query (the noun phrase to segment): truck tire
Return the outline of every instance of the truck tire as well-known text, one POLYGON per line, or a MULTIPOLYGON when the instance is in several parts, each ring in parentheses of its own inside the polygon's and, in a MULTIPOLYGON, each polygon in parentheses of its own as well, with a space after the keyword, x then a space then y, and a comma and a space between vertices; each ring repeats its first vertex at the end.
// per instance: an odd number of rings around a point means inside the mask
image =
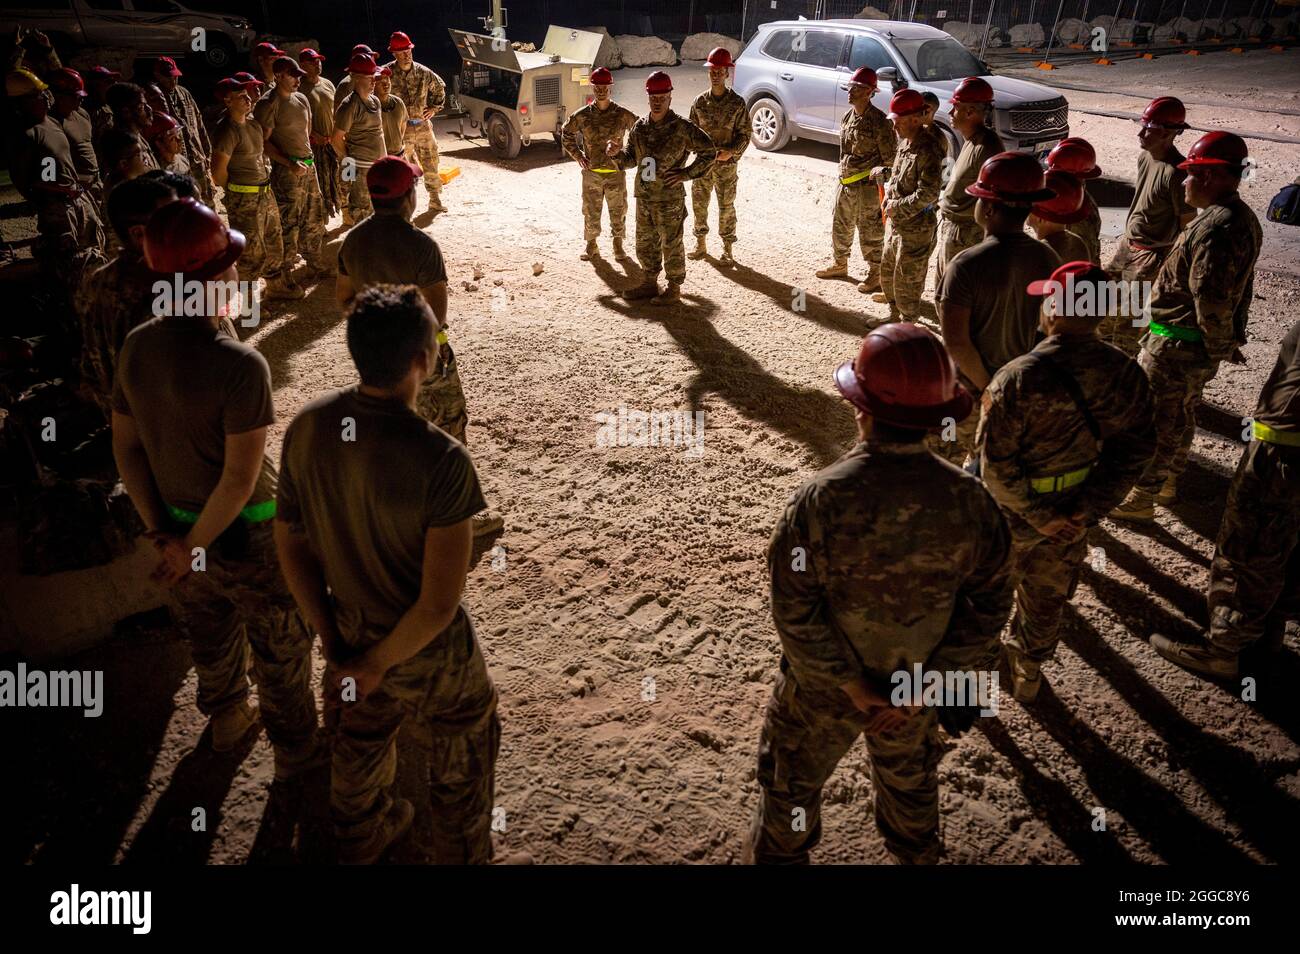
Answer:
POLYGON ((782 106, 774 99, 765 97, 756 101, 750 109, 750 116, 753 142, 757 148, 763 151, 778 151, 787 145, 791 137, 791 132, 782 106))
POLYGON ((201 54, 205 65, 213 70, 225 70, 231 67, 235 59, 235 51, 234 44, 226 37, 222 35, 209 33, 206 50, 201 54))
POLYGON ((521 139, 507 120, 498 113, 493 112, 487 121, 486 131, 489 147, 496 158, 512 159, 518 156, 522 146, 521 139))

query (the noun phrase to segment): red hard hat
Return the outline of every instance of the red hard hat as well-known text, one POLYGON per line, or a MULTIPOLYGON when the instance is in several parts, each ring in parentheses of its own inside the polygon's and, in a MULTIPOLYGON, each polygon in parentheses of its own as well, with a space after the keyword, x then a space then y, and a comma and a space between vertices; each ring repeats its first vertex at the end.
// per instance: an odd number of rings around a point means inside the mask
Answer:
POLYGON ((1059 170, 1051 170, 1046 173, 1045 180, 1046 188, 1055 193, 1054 197, 1034 204, 1032 210, 1035 215, 1050 222, 1068 225, 1081 221, 1090 213, 1084 202, 1084 188, 1080 179, 1072 174, 1059 170))
POLYGON ((731 68, 735 66, 730 53, 726 48, 719 47, 712 50, 708 55, 705 61, 706 65, 711 68, 731 68))
POLYGON ((951 97, 951 102, 955 104, 967 103, 990 104, 994 102, 994 91, 990 84, 984 79, 977 77, 967 77, 960 82, 954 90, 951 97))
POLYGON ((377 67, 376 76, 382 78, 391 78, 393 74, 392 70, 388 65, 377 67))
POLYGON ((326 57, 313 48, 305 48, 300 51, 298 58, 300 63, 306 60, 321 62, 326 60, 326 57))
POLYGON ((890 119, 898 118, 923 112, 926 107, 925 101, 921 93, 909 88, 905 88, 893 94, 889 105, 890 111, 888 115, 890 119))
POLYGON ((155 75, 167 77, 181 77, 183 74, 172 57, 162 56, 155 61, 154 70, 155 75))
POLYGON ((52 72, 47 78, 49 87, 56 93, 67 93, 85 96, 85 84, 79 72, 70 68, 62 68, 52 72))
POLYGON ((376 62, 372 56, 364 53, 357 53, 352 55, 349 63, 348 72, 352 74, 367 75, 372 76, 376 74, 377 70, 376 62))
POLYGON ((1248 150, 1245 142, 1241 137, 1229 132, 1217 130, 1205 134, 1195 142, 1188 152, 1186 160, 1180 163, 1178 169, 1186 171, 1205 166, 1231 166, 1240 170, 1244 165, 1248 155, 1248 150))
POLYGON ((858 85, 868 87, 873 89, 877 88, 878 84, 877 76, 874 70, 868 67, 859 67, 852 75, 848 81, 848 85, 858 85))
POLYGON ((358 53, 363 53, 374 56, 374 50, 364 43, 359 43, 352 48, 350 56, 354 56, 358 53))
POLYGON ((647 77, 645 87, 647 94, 654 95, 671 92, 673 88, 671 78, 666 72, 660 71, 654 71, 647 77))
POLYGON ((253 54, 256 57, 286 55, 283 50, 279 49, 275 44, 268 42, 261 42, 254 47, 253 54))
POLYGON ((423 174, 420 167, 395 154, 379 158, 366 173, 366 186, 371 197, 386 200, 396 199, 406 195, 423 174))
POLYGON ((193 199, 185 198, 171 202, 154 211, 146 226, 143 247, 145 263, 152 271, 164 274, 182 274, 185 278, 204 280, 219 275, 237 260, 245 247, 245 237, 241 232, 228 228, 214 211, 193 199))
POLYGON ((956 366, 941 341, 929 331, 916 324, 900 322, 887 324, 870 332, 863 340, 856 361, 843 363, 835 372, 835 385, 845 399, 882 422, 901 427, 924 429, 942 427, 948 417, 958 422, 970 415, 974 401, 958 380, 956 366))
POLYGON ((1090 179, 1099 177, 1103 172, 1096 164, 1096 156, 1094 148, 1087 141, 1077 137, 1070 137, 1063 140, 1049 152, 1047 159, 1048 169, 1055 169, 1071 173, 1081 179, 1090 179))
MULTIPOLYGON (((1048 279, 1030 282, 1026 289, 1028 294, 1036 296, 1048 296, 1089 282, 1098 286, 1110 281, 1110 276, 1097 264, 1085 261, 1073 261, 1059 266, 1048 279)), ((1099 296, 1094 299, 1100 301, 1104 300, 1099 296)))
POLYGON ((589 78, 590 85, 612 85, 613 81, 612 73, 609 69, 602 67, 598 67, 591 71, 589 78))
POLYGON ((1164 128, 1178 130, 1185 130, 1190 128, 1186 122, 1186 112, 1184 104, 1175 97, 1163 96, 1152 100, 1144 110, 1139 120, 1144 127, 1164 128))
POLYGON ((390 52, 403 51, 412 49, 414 45, 409 36, 403 32, 399 31, 394 31, 391 36, 388 47, 390 52))
POLYGON ((966 193, 975 197, 1010 205, 1031 205, 1051 198, 1055 194, 1044 185, 1044 170, 1033 157, 1025 153, 1003 152, 985 161, 981 168, 976 183, 966 187, 966 193))
POLYGON ((87 71, 87 76, 92 82, 96 81, 105 83, 114 82, 120 79, 122 75, 119 71, 113 71, 101 65, 96 65, 87 71))
POLYGON ((154 110, 152 123, 146 128, 144 133, 146 139, 152 142, 169 132, 180 129, 180 124, 169 114, 154 110))

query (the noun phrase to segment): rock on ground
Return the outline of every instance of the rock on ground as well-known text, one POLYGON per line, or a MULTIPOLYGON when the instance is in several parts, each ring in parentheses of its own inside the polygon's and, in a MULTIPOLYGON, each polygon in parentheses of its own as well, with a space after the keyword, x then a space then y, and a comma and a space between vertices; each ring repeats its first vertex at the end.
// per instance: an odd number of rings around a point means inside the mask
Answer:
POLYGON ((1031 24, 1018 24, 1010 27, 1010 45, 1015 46, 1026 46, 1037 47, 1043 45, 1045 37, 1045 32, 1041 24, 1033 23, 1031 24))
POLYGON ((866 5, 852 17, 858 19, 885 20, 889 19, 888 14, 879 10, 872 6, 866 5))
POLYGON ((621 35, 616 37, 624 66, 633 67, 664 65, 677 65, 677 55, 671 44, 657 36, 643 36, 621 35))
POLYGON ((592 68, 602 67, 609 69, 619 69, 624 65, 619 45, 604 26, 591 26, 582 28, 585 32, 598 33, 603 37, 592 68))
POLYGON ((739 55, 743 47, 740 41, 721 34, 704 32, 690 35, 682 43, 680 54, 682 60, 704 61, 712 50, 719 47, 727 49, 734 59, 739 55))
MULTIPOLYGON (((978 49, 981 45, 986 28, 982 23, 977 24, 960 21, 949 21, 944 23, 942 29, 969 48, 978 49)), ((987 47, 999 47, 1005 45, 1005 36, 999 28, 992 26, 987 28, 989 36, 987 47)))
POLYGON ((1087 22, 1076 18, 1068 18, 1060 21, 1056 31, 1056 41, 1063 44, 1078 43, 1085 43, 1091 35, 1091 27, 1087 22))

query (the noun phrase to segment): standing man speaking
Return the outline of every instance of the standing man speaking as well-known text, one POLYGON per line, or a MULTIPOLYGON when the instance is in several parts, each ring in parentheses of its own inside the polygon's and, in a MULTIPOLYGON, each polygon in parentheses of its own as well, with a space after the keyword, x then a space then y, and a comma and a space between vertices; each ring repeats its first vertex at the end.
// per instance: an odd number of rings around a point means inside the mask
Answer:
POLYGON ((445 105, 446 89, 443 80, 429 68, 413 61, 414 44, 407 34, 399 31, 392 34, 388 47, 395 59, 386 65, 392 69, 392 92, 405 103, 407 111, 404 139, 405 157, 422 168, 429 199, 429 210, 436 215, 446 211, 440 199, 441 180, 438 174, 439 159, 437 143, 430 121, 445 105))

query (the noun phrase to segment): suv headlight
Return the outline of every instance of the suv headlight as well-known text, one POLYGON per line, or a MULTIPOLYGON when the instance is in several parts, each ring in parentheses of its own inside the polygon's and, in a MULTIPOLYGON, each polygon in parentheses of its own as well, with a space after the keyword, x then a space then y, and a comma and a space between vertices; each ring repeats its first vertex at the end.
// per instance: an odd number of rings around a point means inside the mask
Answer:
POLYGON ((224 17, 222 20, 234 29, 242 30, 246 30, 250 28, 250 24, 245 20, 234 18, 224 17))

